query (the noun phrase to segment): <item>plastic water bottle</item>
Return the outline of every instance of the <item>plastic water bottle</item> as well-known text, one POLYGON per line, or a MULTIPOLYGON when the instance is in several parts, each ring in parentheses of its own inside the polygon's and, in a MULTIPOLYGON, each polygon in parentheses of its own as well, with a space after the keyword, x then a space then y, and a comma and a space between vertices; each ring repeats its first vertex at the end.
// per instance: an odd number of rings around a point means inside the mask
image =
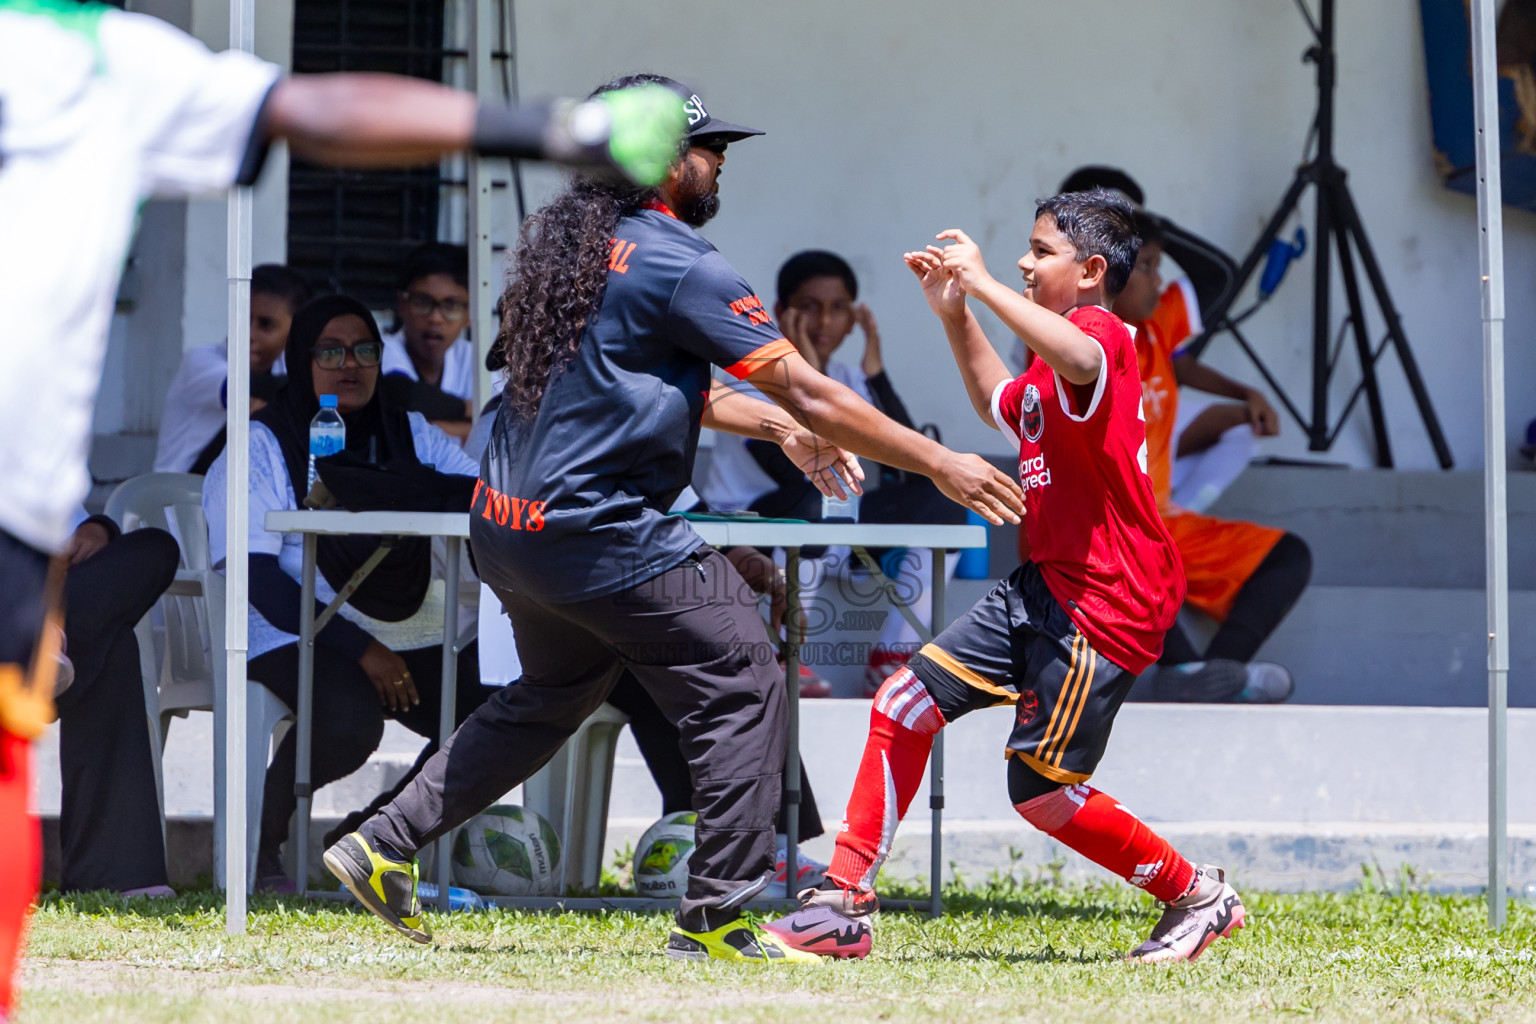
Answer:
POLYGON ((841 499, 823 494, 822 499, 822 522, 856 522, 858 518, 860 496, 849 491, 847 498, 841 499))
MULTIPOLYGON (((485 909, 487 904, 479 894, 471 890, 454 886, 449 887, 450 911, 472 911, 485 909)), ((439 897, 439 889, 435 883, 420 881, 417 886, 417 897, 425 904, 435 904, 439 897)))
MULTIPOLYGON (((961 579, 986 579, 991 577, 988 548, 962 549, 957 565, 955 576, 961 579)), ((978 525, 986 527, 991 526, 981 515, 967 508, 966 513, 967 525, 978 525)))
POLYGON ((320 395, 320 411, 312 418, 309 429, 308 489, 312 489, 317 478, 316 459, 341 452, 345 448, 346 432, 345 424, 337 410, 337 397, 333 395, 320 395))

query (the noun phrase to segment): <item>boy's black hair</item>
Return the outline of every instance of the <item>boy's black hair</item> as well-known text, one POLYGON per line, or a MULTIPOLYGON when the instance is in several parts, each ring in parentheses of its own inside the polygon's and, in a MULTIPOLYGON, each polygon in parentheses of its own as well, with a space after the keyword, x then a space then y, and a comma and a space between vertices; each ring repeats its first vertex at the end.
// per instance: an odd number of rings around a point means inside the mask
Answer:
POLYGON ((1136 209, 1133 220, 1134 228, 1142 246, 1153 244, 1162 245, 1165 235, 1159 217, 1142 209, 1136 209))
POLYGON ((429 242, 419 245, 408 254, 402 266, 398 282, 400 291, 408 290, 411 284, 423 278, 437 274, 447 275, 462 287, 468 289, 469 265, 467 249, 463 246, 439 242, 429 242))
POLYGON ((1106 259, 1105 287, 1106 298, 1111 300, 1122 291, 1134 267, 1141 241, 1136 229, 1135 208, 1122 195, 1100 188, 1086 191, 1066 192, 1037 201, 1036 218, 1049 214, 1059 231, 1076 250, 1076 262, 1083 262, 1096 254, 1106 259))
POLYGON ((857 299, 858 291, 857 279, 850 265, 841 257, 827 250, 806 250, 791 256, 779 269, 777 281, 777 300, 783 305, 807 281, 813 278, 828 276, 842 278, 852 299, 857 299))
POLYGON ((308 283, 296 272, 284 265, 278 264, 262 264, 252 268, 251 285, 251 294, 272 296, 287 301, 291 314, 310 301, 313 293, 308 283))

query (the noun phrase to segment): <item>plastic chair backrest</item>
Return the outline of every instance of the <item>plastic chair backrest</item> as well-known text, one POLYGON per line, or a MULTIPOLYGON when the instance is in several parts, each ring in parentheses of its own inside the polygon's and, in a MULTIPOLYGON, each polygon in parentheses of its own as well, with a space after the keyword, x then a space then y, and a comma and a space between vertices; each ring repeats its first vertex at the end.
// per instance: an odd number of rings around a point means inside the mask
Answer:
POLYGON ((126 532, 146 526, 165 530, 175 537, 182 551, 181 568, 199 570, 211 568, 206 525, 202 507, 203 476, 181 473, 150 473, 131 478, 118 486, 108 498, 105 511, 126 532))
POLYGON ((182 554, 176 585, 158 602, 164 619, 163 654, 158 682, 161 714, 185 708, 211 709, 215 684, 223 671, 223 579, 211 569, 206 521, 201 502, 203 477, 192 474, 150 473, 123 482, 109 497, 105 511, 127 531, 149 526, 165 530, 175 536, 182 554), (194 593, 176 593, 190 588, 194 593))

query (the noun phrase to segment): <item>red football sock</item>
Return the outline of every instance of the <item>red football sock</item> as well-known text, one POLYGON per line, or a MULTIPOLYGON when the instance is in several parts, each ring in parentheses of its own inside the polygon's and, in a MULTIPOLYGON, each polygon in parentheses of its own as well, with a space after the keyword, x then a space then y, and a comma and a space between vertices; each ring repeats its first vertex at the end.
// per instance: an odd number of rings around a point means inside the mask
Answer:
POLYGON ((15 972, 19 964, 30 908, 37 898, 41 863, 41 845, 37 819, 28 809, 31 792, 30 779, 31 745, 0 727, 0 836, 6 837, 0 844, 0 1020, 5 1020, 14 1003, 15 972))
POLYGON ((1166 841, 1111 797, 1084 784, 1068 786, 1015 806, 1028 821, 1065 845, 1167 903, 1187 894, 1195 877, 1195 868, 1166 841))
POLYGON ((875 697, 871 713, 870 732, 827 876, 845 887, 872 890, 876 876, 889 853, 896 826, 907 811, 921 781, 932 745, 932 736, 945 723, 931 695, 910 669, 903 668, 888 678, 875 697))

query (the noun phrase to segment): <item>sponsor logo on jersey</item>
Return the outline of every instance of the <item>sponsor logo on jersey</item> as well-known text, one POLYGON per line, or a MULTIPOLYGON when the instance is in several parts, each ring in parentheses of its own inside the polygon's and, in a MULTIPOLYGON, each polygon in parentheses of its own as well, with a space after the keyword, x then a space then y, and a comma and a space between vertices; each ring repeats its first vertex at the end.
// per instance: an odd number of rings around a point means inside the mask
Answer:
POLYGON ((1051 471, 1045 464, 1044 453, 1036 455, 1032 458, 1022 459, 1020 463, 1019 476, 1022 489, 1027 493, 1031 488, 1048 486, 1051 482, 1051 471))
POLYGON ((1039 391, 1033 383, 1025 387, 1021 402, 1021 426, 1025 439, 1033 443, 1039 440, 1043 432, 1044 419, 1039 391))
POLYGON ((753 294, 734 301, 729 304, 733 316, 745 315, 751 325, 761 325, 771 322, 771 317, 764 307, 760 298, 753 294))
POLYGON ((497 525, 513 530, 533 532, 541 531, 545 524, 544 514, 545 502, 530 500, 504 494, 485 484, 483 480, 478 480, 471 505, 471 515, 475 512, 481 498, 486 499, 479 509, 481 517, 497 525))

